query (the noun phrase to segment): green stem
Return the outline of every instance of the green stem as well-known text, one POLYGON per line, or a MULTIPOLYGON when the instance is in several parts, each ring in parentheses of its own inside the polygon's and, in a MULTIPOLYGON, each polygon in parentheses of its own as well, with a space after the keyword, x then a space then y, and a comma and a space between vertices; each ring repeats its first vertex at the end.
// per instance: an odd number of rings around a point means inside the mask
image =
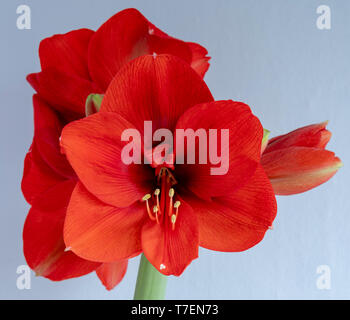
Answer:
POLYGON ((163 300, 165 296, 166 287, 167 281, 167 277, 162 274, 156 270, 142 253, 139 267, 138 276, 134 296, 134 300, 163 300))

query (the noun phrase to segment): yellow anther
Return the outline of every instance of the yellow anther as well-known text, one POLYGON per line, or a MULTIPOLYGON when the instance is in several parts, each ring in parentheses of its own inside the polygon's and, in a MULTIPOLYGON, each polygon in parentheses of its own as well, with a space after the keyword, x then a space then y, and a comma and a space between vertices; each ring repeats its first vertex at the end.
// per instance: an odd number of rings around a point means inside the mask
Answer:
POLYGON ((176 201, 174 204, 174 208, 178 208, 181 204, 181 202, 180 201, 176 201))
POLYGON ((150 194, 146 194, 142 199, 142 201, 146 201, 150 199, 151 197, 151 195, 150 194))
POLYGON ((159 212, 158 206, 154 206, 153 208, 153 212, 155 215, 155 219, 156 217, 157 224, 159 224, 159 220, 158 215, 159 215, 158 210, 159 212))
POLYGON ((169 199, 170 197, 169 205, 168 216, 170 217, 172 215, 173 199, 175 192, 173 188, 170 188, 169 191, 169 199))
POLYGON ((154 195, 158 196, 160 193, 160 189, 157 188, 154 192, 154 195))
POLYGON ((174 215, 173 213, 171 216, 172 228, 173 231, 175 228, 175 224, 179 211, 180 201, 177 200, 174 204, 174 207, 176 211, 174 215))
POLYGON ((174 214, 172 215, 171 216, 172 229, 174 232, 175 228, 175 224, 177 219, 177 215, 174 214))

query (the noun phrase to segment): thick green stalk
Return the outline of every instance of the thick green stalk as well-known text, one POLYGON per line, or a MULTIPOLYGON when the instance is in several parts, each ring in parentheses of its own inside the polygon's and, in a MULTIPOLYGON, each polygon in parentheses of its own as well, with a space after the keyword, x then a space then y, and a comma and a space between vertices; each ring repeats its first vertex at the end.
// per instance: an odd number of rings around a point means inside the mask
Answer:
POLYGON ((135 289, 134 300, 160 300, 164 299, 166 290, 167 276, 162 275, 157 269, 156 270, 142 253, 139 268, 137 281, 135 289))

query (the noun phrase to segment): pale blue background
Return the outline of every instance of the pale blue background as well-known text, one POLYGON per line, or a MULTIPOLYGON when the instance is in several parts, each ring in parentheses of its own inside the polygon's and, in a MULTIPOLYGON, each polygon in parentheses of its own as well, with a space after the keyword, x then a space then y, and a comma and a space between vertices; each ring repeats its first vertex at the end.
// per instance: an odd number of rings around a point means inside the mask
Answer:
POLYGON ((137 8, 154 23, 169 34, 185 40, 198 42, 205 46, 213 58, 206 80, 216 99, 235 99, 247 102, 266 127, 276 135, 307 124, 329 120, 333 136, 329 148, 342 158, 345 166, 331 181, 312 191, 296 196, 278 198, 279 210, 273 230, 268 232, 263 242, 247 252, 227 254, 201 250, 199 259, 193 262, 180 278, 171 277, 168 284, 167 299, 339 299, 350 298, 350 235, 349 152, 350 80, 350 1, 305 0, 301 1, 253 0, 248 1, 220 0, 175 0, 122 1, 80 0, 70 1, 26 0, 2 0, 0 6, 0 35, 1 39, 0 62, 0 81, 1 117, 0 134, 1 151, 0 166, 1 170, 0 275, 0 298, 38 299, 127 299, 132 297, 139 259, 132 260, 126 277, 115 290, 107 293, 94 274, 72 280, 56 283, 32 276, 32 290, 18 290, 16 286, 16 267, 25 263, 22 251, 21 231, 28 208, 20 191, 23 159, 31 141, 33 131, 31 98, 33 91, 24 79, 28 73, 39 71, 38 46, 40 40, 55 33, 63 33, 76 28, 87 27, 95 29, 110 16, 124 8, 132 6, 137 8), (17 30, 16 25, 16 7, 21 4, 29 4, 32 10, 32 30, 17 30), (332 12, 332 29, 320 31, 316 26, 316 7, 322 4, 330 5, 332 12), (316 284, 316 267, 324 264, 331 266, 331 290, 318 290, 316 284))

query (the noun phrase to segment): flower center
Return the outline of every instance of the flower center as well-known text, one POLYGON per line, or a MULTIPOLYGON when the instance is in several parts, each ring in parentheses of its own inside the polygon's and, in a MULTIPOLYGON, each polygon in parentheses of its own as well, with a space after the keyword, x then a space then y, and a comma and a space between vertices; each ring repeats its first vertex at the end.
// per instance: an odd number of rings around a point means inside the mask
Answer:
POLYGON ((157 222, 157 224, 161 224, 164 221, 169 220, 171 224, 172 230, 175 230, 175 226, 178 215, 179 209, 181 202, 179 201, 174 201, 175 195, 175 191, 173 187, 177 182, 172 174, 168 168, 165 167, 156 168, 157 181, 158 187, 154 190, 152 194, 146 194, 142 199, 145 203, 147 212, 150 219, 157 222))

